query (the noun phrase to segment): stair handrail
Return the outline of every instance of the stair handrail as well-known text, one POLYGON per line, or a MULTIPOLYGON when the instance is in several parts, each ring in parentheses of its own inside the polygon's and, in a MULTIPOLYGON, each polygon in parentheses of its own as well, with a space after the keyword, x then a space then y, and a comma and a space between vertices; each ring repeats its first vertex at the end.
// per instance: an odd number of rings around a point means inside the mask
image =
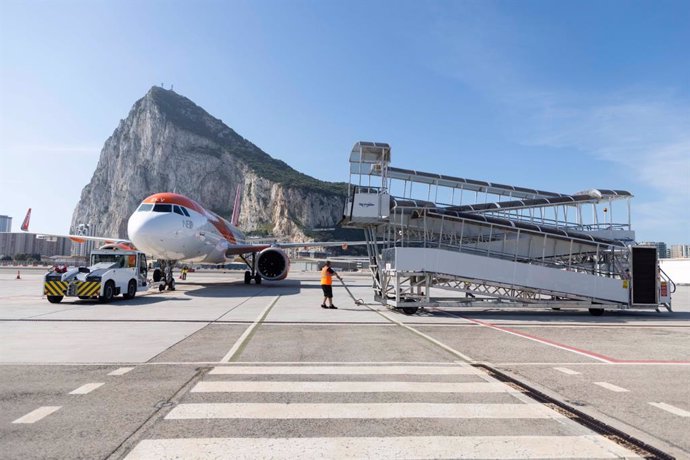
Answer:
POLYGON ((659 272, 661 276, 662 279, 670 283, 671 284, 671 288, 669 291, 670 295, 676 292, 676 285, 667 273, 659 266, 659 272))

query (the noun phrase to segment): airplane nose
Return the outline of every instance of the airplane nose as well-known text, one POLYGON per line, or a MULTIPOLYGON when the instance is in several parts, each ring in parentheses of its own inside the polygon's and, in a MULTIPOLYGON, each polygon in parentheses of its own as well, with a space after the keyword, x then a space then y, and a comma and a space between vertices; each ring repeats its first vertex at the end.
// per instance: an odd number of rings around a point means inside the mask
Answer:
POLYGON ((167 257, 166 252, 166 239, 171 229, 168 221, 170 217, 167 213, 143 212, 135 212, 130 218, 128 222, 128 233, 129 237, 137 248, 146 253, 161 257, 167 257))

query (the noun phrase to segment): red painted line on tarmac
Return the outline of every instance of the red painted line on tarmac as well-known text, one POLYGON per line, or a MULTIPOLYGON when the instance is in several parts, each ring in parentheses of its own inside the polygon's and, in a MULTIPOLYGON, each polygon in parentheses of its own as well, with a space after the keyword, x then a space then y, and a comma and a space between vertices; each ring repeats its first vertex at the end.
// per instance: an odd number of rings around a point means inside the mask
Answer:
POLYGON ((582 355, 610 364, 617 362, 615 359, 604 355, 581 349, 563 344, 550 340, 528 334, 510 329, 498 326, 478 320, 468 318, 461 316, 465 320, 475 323, 488 328, 497 330, 522 337, 572 352, 582 355))
POLYGON ((554 341, 496 325, 478 320, 457 315, 468 321, 488 328, 493 329, 529 339, 541 343, 569 351, 601 361, 610 364, 690 364, 690 361, 647 360, 625 360, 613 358, 605 355, 567 345, 554 341))

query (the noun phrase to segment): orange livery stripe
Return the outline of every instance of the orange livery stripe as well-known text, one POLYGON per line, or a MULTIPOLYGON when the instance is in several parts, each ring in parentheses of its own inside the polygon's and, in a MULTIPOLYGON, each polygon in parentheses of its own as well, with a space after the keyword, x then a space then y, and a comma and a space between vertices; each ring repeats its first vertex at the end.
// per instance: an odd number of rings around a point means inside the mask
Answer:
POLYGON ((158 203, 175 204, 191 209, 207 217, 209 221, 224 238, 232 244, 236 244, 237 238, 227 221, 216 214, 207 210, 193 200, 182 195, 167 192, 152 195, 143 200, 143 203, 154 204, 158 203))

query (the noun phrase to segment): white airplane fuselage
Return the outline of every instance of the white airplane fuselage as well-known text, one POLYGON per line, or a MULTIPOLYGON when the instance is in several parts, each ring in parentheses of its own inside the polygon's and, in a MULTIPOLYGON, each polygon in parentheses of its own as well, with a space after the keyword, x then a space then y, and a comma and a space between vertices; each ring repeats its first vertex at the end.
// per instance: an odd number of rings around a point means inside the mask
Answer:
POLYGON ((159 193, 146 198, 128 220, 128 235, 135 246, 140 250, 151 255, 156 259, 184 261, 192 263, 222 263, 227 260, 226 255, 233 246, 242 246, 245 242, 244 234, 226 220, 207 210, 194 201, 181 195, 170 193, 159 193))

